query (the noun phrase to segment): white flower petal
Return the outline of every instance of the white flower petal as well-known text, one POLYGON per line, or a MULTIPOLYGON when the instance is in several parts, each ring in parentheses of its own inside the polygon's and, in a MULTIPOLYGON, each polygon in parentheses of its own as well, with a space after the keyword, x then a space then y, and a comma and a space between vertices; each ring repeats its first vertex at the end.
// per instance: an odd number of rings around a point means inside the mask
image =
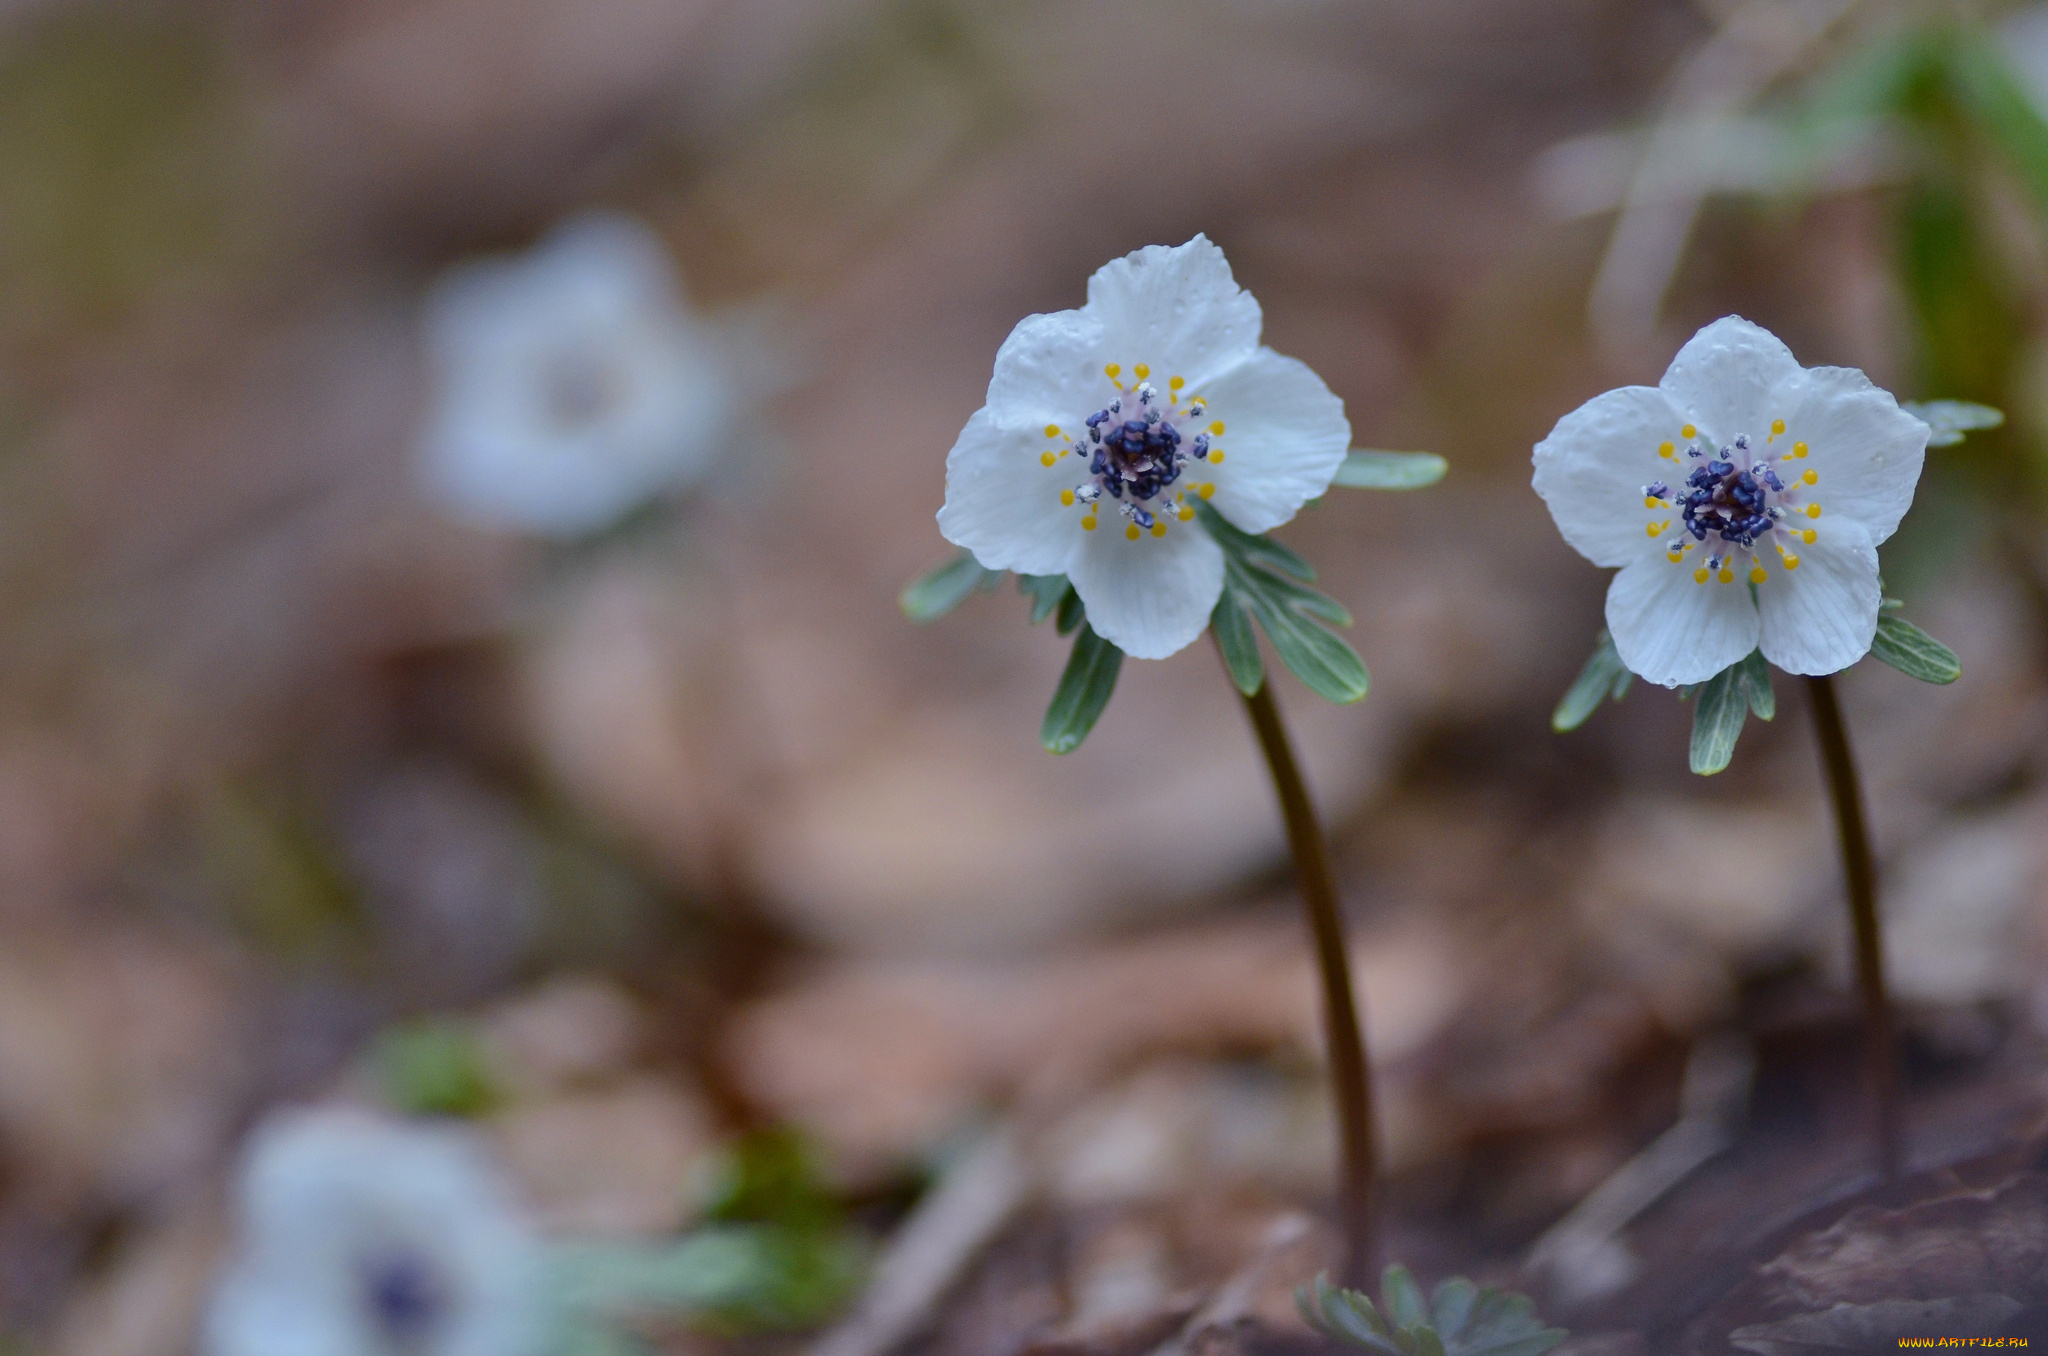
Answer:
POLYGON ((1694 582, 1695 556, 1677 565, 1660 557, 1637 560, 1623 568, 1610 585, 1606 603, 1606 620, 1623 664, 1647 681, 1670 686, 1704 681, 1747 655, 1757 644, 1760 621, 1744 583, 1694 582))
POLYGON ((1620 566, 1662 551, 1661 541, 1647 536, 1648 522, 1666 516, 1674 521, 1667 534, 1679 531, 1676 512, 1657 513, 1645 508, 1639 488, 1660 480, 1676 488, 1687 474, 1688 463, 1661 458, 1657 450, 1663 442, 1677 443, 1682 420, 1661 388, 1636 386, 1607 391, 1566 416, 1534 451, 1534 488, 1546 503, 1566 541, 1597 566, 1620 566))
POLYGON ((1149 246, 1102 266, 1089 280, 1086 313, 1103 325, 1103 351, 1128 370, 1141 362, 1150 365, 1156 381, 1182 375, 1193 391, 1250 355, 1257 347, 1263 318, 1257 300, 1236 285, 1223 251, 1201 234, 1179 247, 1149 246))
POLYGON ((1798 549, 1800 564, 1795 571, 1771 570, 1769 579, 1758 587, 1762 651, 1768 660, 1788 673, 1812 675, 1834 673, 1860 660, 1871 649, 1882 599, 1877 552, 1862 524, 1848 517, 1824 516, 1816 526, 1817 540, 1798 549))
POLYGON ((1771 407, 1771 396, 1779 384, 1801 371, 1788 347, 1769 331, 1739 317, 1729 315, 1703 328, 1676 355, 1660 383, 1681 416, 1697 425, 1702 437, 1721 447, 1744 433, 1760 444, 1776 414, 1771 407))
POLYGON ((1163 538, 1144 533, 1135 541, 1127 539, 1124 521, 1105 510, 1100 529, 1086 535, 1067 572, 1085 606, 1091 628, 1134 658, 1166 658, 1195 640, 1205 628, 1223 587, 1224 563, 1221 547, 1192 523, 1174 523, 1163 538))
POLYGON ((1243 363, 1204 385, 1210 416, 1224 416, 1225 432, 1216 442, 1226 452, 1222 464, 1187 461, 1187 478, 1217 484, 1211 503, 1237 526, 1253 534, 1267 531, 1289 520, 1305 502, 1324 493, 1349 450, 1351 432, 1341 402, 1306 364, 1262 347, 1243 363))
POLYGON ((1807 458, 1779 466, 1786 479, 1810 468, 1820 479, 1806 497, 1823 505, 1827 515, 1856 518, 1865 528, 1873 545, 1890 537, 1911 503, 1922 470, 1929 429, 1922 421, 1900 409, 1893 395, 1874 385, 1860 370, 1835 367, 1813 368, 1786 382, 1777 394, 1788 430, 1771 444, 1775 452, 1802 441, 1810 448, 1807 458))
POLYGON ((1000 427, 986 407, 970 418, 948 456, 946 500, 937 517, 944 538, 973 552, 984 567, 1034 574, 1064 573, 1082 535, 1080 509, 1061 505, 1059 491, 1086 479, 1086 468, 1070 455, 1046 469, 1039 458, 1049 443, 1041 430, 1000 427))
POLYGON ((1115 397, 1116 389, 1103 370, 1103 327, 1098 320, 1079 310, 1028 316, 1016 326, 998 351, 985 405, 999 424, 1015 427, 1061 425, 1071 438, 1085 432, 1077 423, 1115 397))

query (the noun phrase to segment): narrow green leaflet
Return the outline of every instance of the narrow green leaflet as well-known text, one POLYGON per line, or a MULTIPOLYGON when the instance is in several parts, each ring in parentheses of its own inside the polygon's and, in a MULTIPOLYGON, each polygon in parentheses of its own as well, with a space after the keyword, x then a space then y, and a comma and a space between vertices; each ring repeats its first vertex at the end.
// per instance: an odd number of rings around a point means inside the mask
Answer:
POLYGON ((1072 587, 1065 575, 1017 575, 1020 593, 1033 599, 1031 624, 1036 625, 1060 608, 1072 587))
POLYGON ((1047 711, 1040 732, 1041 745, 1054 754, 1067 754, 1080 746, 1101 715, 1113 693, 1123 657, 1122 651, 1084 625, 1074 644, 1074 648, 1047 711))
POLYGON ((1870 655, 1911 677, 1929 683, 1943 685, 1957 681, 1961 672, 1959 661, 1954 652, 1915 626, 1887 610, 1880 616, 1870 655))
POLYGON ((1227 587, 1212 614, 1211 626, 1234 684, 1246 696, 1254 695, 1264 682, 1264 669, 1251 619, 1242 600, 1227 587))
POLYGON ((1596 643, 1596 648, 1554 711, 1551 720, 1552 730, 1561 733, 1578 728, 1606 700, 1620 701, 1633 682, 1634 675, 1622 664, 1610 633, 1603 628, 1596 643))
POLYGON ((1699 686, 1694 696, 1695 706, 1690 749, 1690 771, 1702 775, 1714 775, 1727 767, 1749 710, 1738 666, 1731 666, 1699 686))
POLYGON ((1055 625, 1059 635, 1064 636, 1071 634, 1085 621, 1085 607, 1077 592, 1070 588, 1060 601, 1055 625))
POLYGON ((910 620, 919 624, 932 622, 950 613, 977 590, 992 590, 1000 582, 1003 572, 984 569, 970 552, 961 549, 952 560, 924 574, 907 586, 899 596, 899 607, 910 620))
POLYGON ((1528 1297, 1491 1288, 1479 1288, 1462 1276, 1440 1282, 1425 1306, 1420 1289, 1405 1268, 1395 1265, 1383 1273, 1380 1305, 1361 1292, 1331 1286, 1324 1275, 1296 1291, 1296 1302, 1309 1324, 1323 1334, 1381 1356, 1541 1356, 1566 1339, 1566 1331, 1544 1326, 1528 1297))
POLYGON ((1945 447, 1961 443, 1967 431, 1995 428, 2005 423, 2004 413, 1992 407, 1958 400, 1937 400, 1925 402, 1904 402, 1901 409, 1928 424, 1932 431, 1928 447, 1945 447))
MULTIPOLYGON (((1363 699, 1369 688, 1369 672, 1354 651, 1327 627, 1350 626, 1352 618, 1338 602, 1295 581, 1313 579, 1313 571, 1298 555, 1267 538, 1244 533, 1205 504, 1198 505, 1201 521, 1225 552, 1225 582, 1219 609, 1235 608, 1249 614, 1265 632, 1281 662, 1317 694, 1341 704, 1363 699)), ((1239 663, 1232 665, 1233 680, 1241 686, 1250 669, 1243 659, 1242 637, 1233 634, 1226 643, 1239 644, 1239 663)), ((1237 619, 1226 613, 1225 627, 1235 627, 1237 619)))
POLYGON ((1390 490, 1408 490, 1426 487, 1441 481, 1447 470, 1447 461, 1434 453, 1369 450, 1352 450, 1340 466, 1332 482, 1333 486, 1352 488, 1390 490))
POLYGON ((1769 673, 1769 667, 1760 650, 1754 650, 1738 665, 1751 712, 1760 720, 1771 721, 1775 714, 1775 697, 1769 673))

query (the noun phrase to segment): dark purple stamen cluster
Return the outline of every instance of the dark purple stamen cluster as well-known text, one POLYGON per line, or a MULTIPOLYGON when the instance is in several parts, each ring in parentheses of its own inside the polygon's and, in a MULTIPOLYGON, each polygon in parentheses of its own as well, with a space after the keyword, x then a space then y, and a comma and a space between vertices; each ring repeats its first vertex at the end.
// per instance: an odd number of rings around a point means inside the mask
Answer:
POLYGON ((437 1325, 445 1310, 446 1298, 435 1269, 425 1258, 403 1252, 365 1264, 363 1278, 365 1297, 378 1328, 389 1337, 405 1343, 417 1342, 437 1325))
MULTIPOLYGON (((1139 387, 1133 395, 1137 407, 1132 417, 1125 417, 1125 401, 1121 398, 1087 418, 1088 444, 1075 446, 1075 453, 1087 456, 1098 489, 1119 500, 1130 499, 1124 510, 1140 527, 1151 528, 1154 518, 1144 506, 1180 479, 1187 456, 1206 460, 1209 449, 1207 435, 1198 435, 1184 451, 1181 431, 1154 406, 1155 393, 1149 385, 1139 387)), ((1096 496, 1076 491, 1085 502, 1096 496)))
MULTIPOLYGON (((1767 490, 1783 490, 1783 486, 1769 466, 1739 470, 1727 456, 1732 449, 1723 449, 1722 456, 1694 469, 1684 483, 1689 492, 1682 497, 1682 519, 1695 540, 1704 542, 1709 533, 1717 533, 1727 544, 1748 548, 1770 530, 1778 513, 1767 504, 1767 490)), ((1746 440, 1738 440, 1737 447, 1746 447, 1746 440)))

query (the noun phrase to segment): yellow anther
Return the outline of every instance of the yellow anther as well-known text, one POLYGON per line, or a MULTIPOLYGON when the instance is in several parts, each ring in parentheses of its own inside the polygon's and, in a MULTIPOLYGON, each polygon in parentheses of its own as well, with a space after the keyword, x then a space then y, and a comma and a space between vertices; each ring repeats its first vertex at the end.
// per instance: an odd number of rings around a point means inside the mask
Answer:
POLYGON ((1140 530, 1135 523, 1127 524, 1126 533, 1127 540, 1138 540, 1141 534, 1140 530))
POLYGON ((1683 557, 1683 553, 1679 551, 1672 551, 1667 555, 1668 560, 1673 563, 1678 563, 1682 561, 1683 557))
POLYGON ((1803 442, 1795 442, 1792 450, 1792 454, 1794 458, 1802 459, 1808 456, 1809 451, 1808 444, 1803 442))
POLYGON ((1732 569, 1724 565, 1717 575, 1719 582, 1726 583, 1733 582, 1734 576, 1732 569))
POLYGON ((1195 515, 1195 511, 1192 507, 1184 506, 1178 510, 1178 516, 1182 522, 1189 521, 1193 519, 1195 515))
POLYGON ((1786 430, 1785 420, 1780 419, 1772 421, 1771 430, 1772 436, 1782 435, 1786 430))
POLYGON ((1650 522, 1646 527, 1647 536, 1654 538, 1659 535, 1669 524, 1669 519, 1662 522, 1650 522))
POLYGON ((1800 558, 1796 555, 1790 554, 1783 555, 1783 564, 1785 569, 1789 570, 1793 570, 1797 568, 1800 562, 1800 558))
POLYGON ((1045 436, 1049 438, 1061 437, 1061 429, 1055 424, 1049 424, 1044 428, 1045 436))
POLYGON ((1168 384, 1171 391, 1177 391, 1184 387, 1185 383, 1185 378, 1176 375, 1171 377, 1168 384))
POLYGON ((1061 490, 1060 498, 1063 506, 1072 506, 1076 501, 1075 492, 1070 488, 1061 490))
POLYGON ((1216 487, 1213 482, 1200 484, 1197 493, 1201 499, 1207 500, 1213 496, 1216 487))
POLYGON ((1805 510, 1806 515, 1811 519, 1816 519, 1820 516, 1822 511, 1821 506, 1817 503, 1812 503, 1807 506, 1805 510))
POLYGON ((1082 529, 1091 531, 1095 529, 1097 525, 1097 520, 1092 511, 1088 515, 1083 518, 1081 522, 1082 529))
POLYGON ((1816 471, 1810 469, 1801 476, 1801 480, 1809 486, 1817 484, 1818 476, 1816 471))
POLYGON ((1167 531, 1167 523, 1163 520, 1155 520, 1150 531, 1154 537, 1163 537, 1167 531))
POLYGON ((1210 423, 1208 431, 1213 436, 1222 436, 1225 431, 1225 424, 1221 420, 1210 423))
POLYGON ((1813 529, 1807 529, 1798 534, 1802 541, 1810 545, 1816 541, 1817 537, 1817 531, 1813 529))
POLYGON ((1766 581, 1767 577, 1766 571, 1761 565, 1757 565, 1752 570, 1749 576, 1750 582, 1759 584, 1766 581))
POLYGON ((1150 376, 1150 372, 1149 366, 1145 364, 1139 364, 1134 367, 1135 376, 1142 381, 1150 376))
POLYGON ((1115 380, 1120 376, 1122 369, 1120 364, 1110 363, 1105 366, 1105 373, 1111 380, 1115 380))
POLYGON ((1697 433, 1697 429, 1695 425, 1688 423, 1681 428, 1681 437, 1688 440, 1694 438, 1697 433))
POLYGON ((1051 451, 1042 452, 1040 459, 1042 465, 1049 468, 1054 465, 1057 459, 1057 454, 1051 451))
POLYGON ((1658 447, 1658 455, 1665 459, 1675 459, 1675 445, 1669 441, 1665 441, 1658 447))
POLYGON ((1709 571, 1703 567, 1695 570, 1693 577, 1696 584, 1703 584, 1707 582, 1709 575, 1709 571))
POLYGON ((1213 463, 1221 463, 1224 459, 1225 455, 1222 449, 1212 449, 1209 456, 1208 460, 1213 463))

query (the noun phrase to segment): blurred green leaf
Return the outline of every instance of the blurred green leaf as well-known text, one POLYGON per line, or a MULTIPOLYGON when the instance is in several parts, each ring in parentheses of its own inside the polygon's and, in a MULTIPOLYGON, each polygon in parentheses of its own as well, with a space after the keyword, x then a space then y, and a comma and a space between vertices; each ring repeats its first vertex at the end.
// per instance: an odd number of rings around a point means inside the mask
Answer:
POLYGON ((1393 1266, 1383 1275, 1381 1303, 1377 1306, 1362 1292, 1331 1286, 1324 1275, 1296 1291, 1296 1302, 1308 1324, 1326 1335, 1382 1356, 1543 1356, 1566 1338, 1565 1330, 1544 1327, 1526 1296, 1478 1286, 1458 1276, 1439 1283, 1427 1307, 1407 1269, 1393 1266))
POLYGON ((1042 723, 1040 737, 1043 747, 1056 754, 1066 754, 1079 747, 1100 717, 1114 691, 1124 653, 1084 624, 1042 723))
POLYGON ((2002 411, 1988 406, 1960 400, 1935 400, 1924 402, 1905 402, 1900 405, 1903 410, 1928 424, 1932 432, 1928 442, 1928 447, 1945 447, 1961 443, 1967 431, 1995 428, 2004 424, 2006 418, 2002 411))
POLYGON ((796 1131, 786 1127, 769 1127, 748 1133, 723 1147, 702 1170, 698 1181, 699 1207, 705 1218, 723 1222, 759 1222, 805 1227, 837 1224, 843 1212, 806 1140, 796 1131))
POLYGON ((1448 469, 1444 457, 1432 453, 1367 450, 1352 450, 1340 466, 1332 482, 1334 486, 1365 489, 1406 490, 1427 487, 1441 480, 1448 469))
POLYGON ((485 1115, 500 1101, 481 1045, 469 1026, 457 1021, 427 1018, 390 1028, 376 1041, 372 1057, 386 1100, 397 1110, 410 1115, 440 1115, 469 1118, 485 1115))
POLYGON ((1748 691, 1742 675, 1744 661, 1739 661, 1698 686, 1694 695, 1695 708, 1690 751, 1690 771, 1700 775, 1713 775, 1725 769, 1729 764, 1749 709, 1748 691))
POLYGON ((1232 589, 1226 586, 1212 614, 1211 626, 1234 684, 1245 696, 1254 695, 1264 683, 1264 670, 1253 626, 1245 605, 1232 589))
POLYGON ((899 607, 913 623, 924 624, 937 620, 956 608, 977 590, 990 591, 1000 582, 1003 572, 984 569, 969 551, 962 549, 950 561, 929 571, 908 585, 899 596, 899 607))
POLYGON ((1395 1263, 1385 1268, 1381 1282, 1381 1291, 1386 1318, 1390 1325, 1398 1329, 1410 1329, 1429 1323, 1430 1317, 1421 1289, 1405 1266, 1395 1263))
POLYGON ((1953 651, 1907 621, 1889 612, 1880 615, 1870 655, 1911 677, 1932 684, 1943 685, 1955 682, 1961 675, 1959 660, 1953 651))
POLYGON ((1561 733, 1578 728, 1606 700, 1620 701, 1632 684, 1634 676, 1622 663, 1609 631, 1603 628, 1598 637, 1594 651, 1554 711, 1551 720, 1552 730, 1561 733))
POLYGON ((1017 578, 1020 593, 1033 599, 1031 624, 1036 625, 1060 608, 1072 586, 1064 575, 1034 576, 1021 574, 1017 578))
POLYGON ((1077 591, 1070 589, 1063 597, 1059 605, 1056 626, 1057 633, 1062 636, 1070 635, 1085 621, 1085 608, 1077 591))
POLYGON ((1775 714, 1775 697, 1768 665, 1759 650, 1753 650, 1738 666, 1750 711, 1761 720, 1771 721, 1775 714))
POLYGON ((715 1224, 668 1244, 587 1244, 562 1248, 556 1258, 562 1302, 586 1324, 643 1315, 664 1315, 686 1319, 695 1326, 726 1334, 810 1329, 833 1317, 859 1290, 872 1252, 863 1236, 846 1228, 803 1228, 766 1224, 715 1224))

